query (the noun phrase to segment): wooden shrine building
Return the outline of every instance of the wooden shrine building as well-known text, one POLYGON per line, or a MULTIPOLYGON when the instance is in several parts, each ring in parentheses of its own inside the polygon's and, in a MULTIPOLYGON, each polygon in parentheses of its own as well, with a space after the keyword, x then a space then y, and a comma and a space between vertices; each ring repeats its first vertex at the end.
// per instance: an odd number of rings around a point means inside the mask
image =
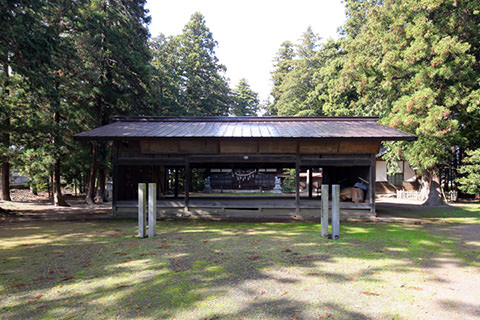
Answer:
POLYGON ((315 219, 320 216, 319 184, 340 184, 347 194, 340 205, 342 217, 366 217, 375 215, 375 156, 378 152, 382 141, 406 140, 413 141, 416 136, 377 123, 377 118, 326 117, 304 118, 268 117, 182 117, 178 118, 160 117, 115 117, 114 123, 75 135, 76 139, 99 141, 113 141, 112 157, 113 165, 113 214, 120 216, 135 216, 137 211, 137 184, 141 182, 154 182, 158 184, 157 205, 159 217, 216 218, 237 218, 270 220, 285 219, 315 219), (353 200, 347 193, 359 188, 363 190, 353 200))

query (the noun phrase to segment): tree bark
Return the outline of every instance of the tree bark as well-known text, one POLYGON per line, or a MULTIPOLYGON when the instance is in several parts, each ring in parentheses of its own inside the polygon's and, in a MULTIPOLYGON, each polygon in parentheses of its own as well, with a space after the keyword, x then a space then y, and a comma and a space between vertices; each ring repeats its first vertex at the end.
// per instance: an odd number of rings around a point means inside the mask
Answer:
POLYGON ((32 182, 30 185, 30 192, 34 195, 38 195, 38 191, 37 184, 32 182))
MULTIPOLYGON (((4 154, 1 158, 1 182, 0 180, 1 188, 1 200, 6 201, 11 201, 10 192, 10 186, 9 182, 10 174, 10 166, 9 159, 8 155, 4 154)), ((10 135, 9 131, 11 123, 9 114, 8 115, 8 110, 4 122, 6 130, 2 137, 2 142, 5 148, 9 148, 10 144, 10 135)), ((5 80, 4 84, 5 88, 5 93, 7 97, 10 95, 9 86, 9 64, 4 65, 5 80)))
POLYGON ((92 158, 90 168, 89 177, 86 195, 86 201, 89 205, 94 203, 95 191, 95 187, 97 168, 97 142, 92 142, 92 158))
POLYGON ((69 206, 67 202, 65 200, 61 190, 61 186, 60 163, 61 159, 56 159, 55 161, 53 179, 53 192, 54 206, 69 206))
POLYGON ((1 176, 1 200, 6 201, 11 201, 10 193, 9 176, 10 171, 9 168, 10 166, 7 155, 2 157, 1 176))
POLYGON ((106 201, 105 182, 106 180, 106 172, 105 168, 102 168, 98 170, 98 181, 97 179, 98 185, 97 190, 96 201, 99 203, 107 202, 106 201))
POLYGON ((446 205, 446 200, 442 191, 441 190, 440 180, 439 175, 433 171, 429 171, 426 177, 422 177, 423 181, 424 188, 427 195, 426 201, 423 204, 423 206, 442 206, 446 205))

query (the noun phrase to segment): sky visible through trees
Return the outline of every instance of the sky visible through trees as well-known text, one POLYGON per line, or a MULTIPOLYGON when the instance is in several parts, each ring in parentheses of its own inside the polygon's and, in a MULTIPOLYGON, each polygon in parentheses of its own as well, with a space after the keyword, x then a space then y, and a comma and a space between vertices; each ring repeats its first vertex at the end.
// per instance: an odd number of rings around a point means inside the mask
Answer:
POLYGON ((226 76, 230 79, 230 84, 233 88, 242 78, 246 78, 252 89, 258 92, 260 101, 268 100, 271 89, 270 73, 272 69, 272 60, 280 44, 285 41, 297 41, 310 25, 324 40, 338 38, 337 30, 345 21, 344 5, 341 0, 318 1, 314 0, 296 0, 294 6, 289 0, 267 0, 257 1, 253 0, 233 1, 214 0, 202 1, 193 0, 163 1, 149 0, 146 5, 152 18, 149 29, 153 38, 161 34, 168 36, 177 35, 181 33, 184 26, 194 12, 202 13, 217 43, 216 54, 221 62, 227 66, 226 76))

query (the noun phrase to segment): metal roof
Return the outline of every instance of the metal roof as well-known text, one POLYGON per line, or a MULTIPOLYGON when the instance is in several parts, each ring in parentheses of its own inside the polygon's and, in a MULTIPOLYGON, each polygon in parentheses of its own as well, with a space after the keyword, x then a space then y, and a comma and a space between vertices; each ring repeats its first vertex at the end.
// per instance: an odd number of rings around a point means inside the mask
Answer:
POLYGON ((77 134, 74 138, 88 140, 138 140, 207 138, 240 139, 276 139, 280 138, 301 139, 339 139, 343 140, 356 139, 369 139, 390 141, 395 140, 404 140, 411 141, 416 140, 417 136, 377 123, 378 118, 370 117, 311 117, 307 118, 293 117, 184 117, 177 118, 164 117, 114 117, 115 122, 95 129, 77 134))

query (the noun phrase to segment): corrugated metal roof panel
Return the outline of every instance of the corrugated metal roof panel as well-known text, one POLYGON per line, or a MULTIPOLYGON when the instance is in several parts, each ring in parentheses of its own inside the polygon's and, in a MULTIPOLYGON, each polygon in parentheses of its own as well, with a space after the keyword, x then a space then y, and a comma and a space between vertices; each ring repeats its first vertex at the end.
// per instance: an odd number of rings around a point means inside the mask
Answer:
POLYGON ((153 118, 117 118, 114 123, 75 135, 77 139, 101 140, 155 139, 168 138, 240 138, 244 139, 259 138, 265 139, 284 138, 340 139, 357 139, 400 140, 415 140, 416 136, 377 123, 375 118, 254 118, 153 118))

